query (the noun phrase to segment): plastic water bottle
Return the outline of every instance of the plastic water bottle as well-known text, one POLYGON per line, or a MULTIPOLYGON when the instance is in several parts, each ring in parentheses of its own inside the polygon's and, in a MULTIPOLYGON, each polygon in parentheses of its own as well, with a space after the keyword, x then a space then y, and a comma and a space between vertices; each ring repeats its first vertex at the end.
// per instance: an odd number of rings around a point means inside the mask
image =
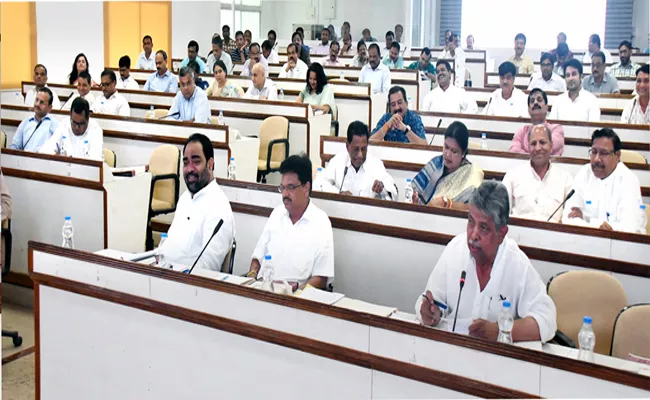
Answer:
POLYGON ((153 119, 154 119, 155 115, 155 110, 154 105, 150 105, 150 108, 148 118, 153 119))
POLYGON ((171 268, 171 264, 165 259, 164 255, 161 251, 163 245, 166 241, 168 236, 167 233, 161 233, 161 239, 158 246, 156 250, 155 256, 157 261, 157 265, 162 268, 171 268))
POLYGON ((585 210, 583 214, 583 220, 588 223, 589 223, 592 216, 596 216, 596 213, 593 204, 591 200, 586 200, 585 203, 585 210))
POLYGON ((512 344, 513 342, 511 333, 514 322, 514 319, 511 312, 511 305, 509 301, 504 301, 502 307, 500 315, 498 321, 499 330, 498 341, 502 343, 512 344))
POLYGON ((345 80, 345 76, 344 71, 341 71, 340 74, 340 80, 345 80))
POLYGON ((645 234, 646 232, 647 221, 646 206, 645 204, 641 204, 640 207, 641 218, 640 219, 640 225, 638 231, 637 229, 637 233, 645 234))
POLYGON ((593 362, 594 360, 594 355, 593 351, 595 346, 595 335, 592 326, 592 318, 588 316, 583 316, 583 325, 580 331, 578 336, 579 346, 578 360, 593 362))
POLYGON ((223 111, 220 110, 219 112, 218 119, 218 124, 221 125, 225 125, 224 114, 223 116, 223 111))
POLYGON ((280 101, 284 100, 284 93, 283 89, 280 89, 279 96, 279 100, 282 100, 280 101))
POLYGON ((274 275, 274 269, 271 255, 266 255, 264 261, 262 279, 263 277, 263 290, 268 291, 273 291, 273 284, 272 286, 274 275))
POLYGON ((68 155, 67 150, 67 136, 63 135, 61 139, 60 146, 60 155, 62 156, 66 156, 68 155))
POLYGON ((235 159, 236 158, 232 157, 230 158, 230 162, 228 166, 227 174, 227 178, 230 180, 236 180, 236 168, 235 159))
POLYGON ((413 189, 412 185, 411 184, 412 180, 409 178, 410 179, 406 179, 406 184, 404 192, 405 200, 406 203, 412 203, 413 189))
POLYGON ((88 140, 85 140, 84 142, 83 153, 85 158, 89 158, 90 148, 90 146, 88 140))
POLYGON ((486 133, 482 133, 481 138, 481 149, 486 150, 488 149, 488 146, 486 133))
POLYGON ((62 235, 63 239, 62 248, 74 249, 74 243, 73 239, 74 233, 74 228, 70 216, 66 216, 62 230, 62 235))

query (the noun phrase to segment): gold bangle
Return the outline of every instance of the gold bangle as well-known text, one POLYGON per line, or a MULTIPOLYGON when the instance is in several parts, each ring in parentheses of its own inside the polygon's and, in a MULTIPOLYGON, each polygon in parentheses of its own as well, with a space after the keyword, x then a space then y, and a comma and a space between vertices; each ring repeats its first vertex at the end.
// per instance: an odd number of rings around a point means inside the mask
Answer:
POLYGON ((450 198, 449 200, 448 207, 450 210, 452 207, 453 202, 450 198))

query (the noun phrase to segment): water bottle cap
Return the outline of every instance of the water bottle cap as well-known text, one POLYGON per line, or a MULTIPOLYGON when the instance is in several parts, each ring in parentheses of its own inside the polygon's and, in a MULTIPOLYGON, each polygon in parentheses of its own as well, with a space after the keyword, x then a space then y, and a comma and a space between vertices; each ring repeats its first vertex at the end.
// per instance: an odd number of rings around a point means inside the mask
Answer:
POLYGON ((235 159, 236 158, 232 157, 231 156, 230 161, 234 161, 235 159))
POLYGON ((486 133, 482 133, 482 137, 486 137, 486 133))
POLYGON ((407 178, 406 181, 408 183, 410 183, 412 180, 409 178, 407 178))
POLYGON ((645 204, 641 204, 640 207, 640 209, 645 210, 646 209, 646 205, 645 204))
POLYGON ((65 221, 71 221, 71 217, 69 216, 65 216, 65 221))
POLYGON ((266 255, 265 257, 265 261, 266 259, 267 261, 272 259, 271 255, 266 255))
POLYGON ((88 144, 88 140, 86 140, 85 139, 84 144, 88 144))
POLYGON ((165 239, 169 236, 168 235, 167 233, 161 233, 161 239, 165 239))
POLYGON ((511 306, 510 302, 508 301, 504 301, 503 303, 503 307, 506 308, 510 308, 511 306))
POLYGON ((587 205, 591 205, 592 203, 592 201, 591 200, 587 200, 586 203, 587 205))
POLYGON ((66 139, 68 137, 66 135, 62 135, 62 139, 66 139))
POLYGON ((592 318, 589 316, 584 316, 583 319, 583 323, 591 324, 592 322, 592 318))
POLYGON ((319 172, 323 171, 322 170, 322 167, 320 167, 316 170, 319 172))

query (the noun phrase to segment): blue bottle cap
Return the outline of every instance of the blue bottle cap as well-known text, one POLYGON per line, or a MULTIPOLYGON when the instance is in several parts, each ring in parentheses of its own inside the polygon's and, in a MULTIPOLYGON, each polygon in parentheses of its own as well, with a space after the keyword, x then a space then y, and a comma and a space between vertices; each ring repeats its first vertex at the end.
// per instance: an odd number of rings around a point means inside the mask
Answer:
POLYGON ((591 324, 592 322, 592 318, 589 316, 584 316, 583 319, 583 323, 591 324))
POLYGON ((320 172, 322 171, 322 167, 320 167, 317 169, 319 173, 320 172))
POLYGON ((169 236, 168 235, 167 233, 161 233, 161 239, 165 239, 169 236))
POLYGON ((640 207, 640 209, 645 210, 646 209, 646 205, 645 204, 641 204, 640 207))
POLYGON ((65 221, 71 221, 71 217, 70 216, 66 216, 65 219, 65 221))
POLYGON ((408 183, 410 183, 412 180, 409 178, 407 178, 406 181, 408 183))
POLYGON ((508 308, 510 308, 511 305, 509 301, 504 301, 503 303, 503 307, 508 308))
POLYGON ((587 200, 586 203, 587 205, 591 205, 592 203, 592 201, 591 200, 587 200))
POLYGON ((236 158, 232 157, 231 156, 230 161, 234 161, 235 159, 236 158))
POLYGON ((265 258, 265 260, 271 260, 272 259, 271 255, 266 255, 265 258))
POLYGON ((86 140, 85 139, 84 144, 88 144, 88 140, 86 140))

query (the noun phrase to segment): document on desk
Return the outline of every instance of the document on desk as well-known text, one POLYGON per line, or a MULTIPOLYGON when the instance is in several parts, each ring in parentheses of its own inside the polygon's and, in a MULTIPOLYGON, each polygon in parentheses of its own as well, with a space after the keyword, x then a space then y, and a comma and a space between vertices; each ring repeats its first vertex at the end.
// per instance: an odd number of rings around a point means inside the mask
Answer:
POLYGON ((359 300, 347 298, 343 298, 335 303, 334 306, 348 309, 375 315, 387 317, 394 313, 398 308, 392 307, 388 307, 374 304, 366 302, 359 300))
POLYGON ((227 274, 212 270, 201 268, 197 268, 192 271, 192 275, 197 276, 208 278, 237 285, 246 285, 253 281, 254 279, 250 277, 243 277, 235 275, 227 274))
POLYGON ((309 286, 304 289, 294 296, 300 298, 325 304, 331 305, 341 300, 345 295, 340 293, 334 293, 325 291, 309 286))

